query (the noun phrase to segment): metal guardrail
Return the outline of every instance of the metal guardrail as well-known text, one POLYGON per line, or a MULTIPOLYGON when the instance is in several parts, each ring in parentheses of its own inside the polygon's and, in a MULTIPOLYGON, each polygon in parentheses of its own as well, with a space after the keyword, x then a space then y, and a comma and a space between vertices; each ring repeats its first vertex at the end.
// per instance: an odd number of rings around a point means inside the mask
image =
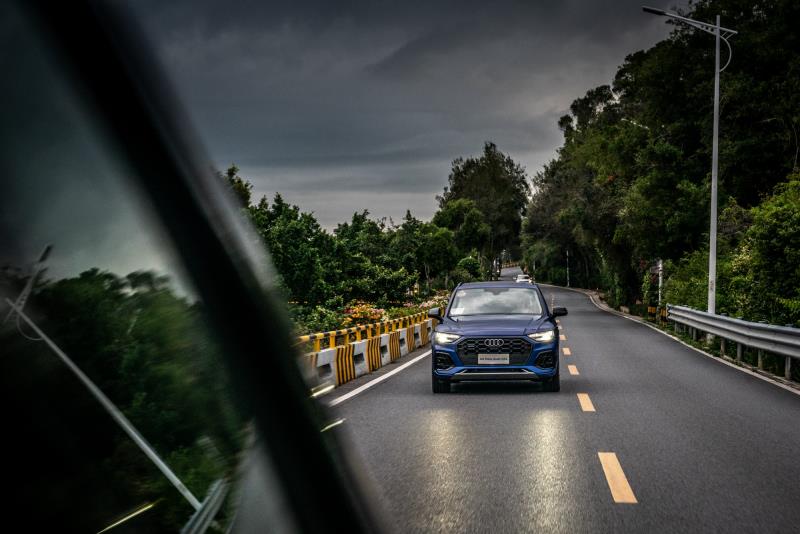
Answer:
POLYGON ((743 347, 749 347, 768 352, 782 355, 786 357, 785 370, 785 378, 789 379, 791 375, 791 359, 800 357, 800 328, 773 325, 765 323, 753 322, 709 313, 682 306, 667 305, 669 320, 693 329, 720 337, 722 341, 721 347, 724 355, 725 340, 737 343, 737 360, 741 360, 742 351, 743 347))
POLYGON ((229 487, 228 483, 222 479, 217 479, 210 487, 206 497, 203 501, 200 508, 195 512, 181 530, 181 534, 203 534, 211 525, 219 509, 223 503, 229 487))

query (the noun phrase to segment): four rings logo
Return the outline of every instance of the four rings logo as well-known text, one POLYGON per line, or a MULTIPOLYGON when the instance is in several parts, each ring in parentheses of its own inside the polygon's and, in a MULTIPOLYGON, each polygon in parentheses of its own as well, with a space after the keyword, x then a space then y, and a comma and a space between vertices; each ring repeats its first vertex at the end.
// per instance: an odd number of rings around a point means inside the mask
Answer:
POLYGON ((504 340, 502 339, 486 339, 484 342, 485 346, 490 347, 500 347, 504 345, 504 340))

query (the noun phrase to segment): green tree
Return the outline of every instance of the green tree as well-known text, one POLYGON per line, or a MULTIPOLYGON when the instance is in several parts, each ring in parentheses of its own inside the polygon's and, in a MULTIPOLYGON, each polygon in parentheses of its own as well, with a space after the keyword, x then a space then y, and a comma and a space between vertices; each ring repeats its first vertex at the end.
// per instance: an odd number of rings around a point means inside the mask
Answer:
POLYGON ((271 253, 272 260, 290 300, 305 303, 318 303, 330 297, 332 284, 338 277, 336 262, 330 262, 334 244, 331 236, 322 230, 315 218, 309 213, 301 212, 297 206, 287 204, 280 195, 276 193, 271 206, 264 196, 258 204, 249 208, 250 217, 258 233, 271 253))
POLYGON ((753 221, 747 232, 734 260, 738 277, 733 283, 739 283, 738 292, 744 295, 745 308, 741 313, 777 324, 792 323, 800 325, 800 172, 796 172, 784 183, 776 186, 774 195, 752 210, 753 221))
POLYGON ((416 256, 420 271, 423 275, 428 289, 430 290, 432 279, 437 276, 445 276, 445 285, 447 285, 447 277, 449 273, 455 266, 458 260, 458 252, 454 243, 453 232, 446 228, 442 228, 430 223, 423 223, 420 230, 416 256))
MULTIPOLYGON (((707 246, 713 79, 713 43, 707 34, 679 24, 668 38, 647 50, 630 54, 617 72, 612 85, 593 88, 570 105, 570 113, 558 121, 565 140, 555 159, 534 177, 534 196, 527 209, 522 234, 524 256, 530 269, 535 261, 540 277, 563 282, 563 250, 570 249, 574 284, 602 287, 617 300, 630 302, 641 297, 643 268, 660 258, 671 261, 678 271, 688 272, 690 264, 700 268, 702 251, 707 246)), ((753 207, 797 166, 800 96, 800 59, 796 52, 800 43, 790 21, 800 18, 800 4, 788 0, 745 2, 738 0, 702 0, 691 5, 686 15, 701 20, 712 20, 719 12, 726 24, 740 31, 734 41, 734 58, 722 76, 720 147, 720 206, 731 201, 745 209, 753 207)))
MULTIPOLYGON (((123 277, 94 268, 74 277, 43 283, 31 297, 33 319, 120 409, 161 455, 195 495, 204 495, 213 480, 230 475, 237 462, 246 414, 239 414, 231 401, 231 390, 215 339, 206 327, 202 305, 175 291, 167 278, 152 272, 135 272, 123 277), (204 443, 213 443, 214 454, 210 454, 204 443)), ((23 439, 44 442, 55 434, 69 437, 59 443, 60 454, 35 457, 42 469, 27 472, 30 482, 69 524, 100 523, 108 518, 76 505, 74 473, 79 473, 83 489, 101 488, 100 492, 79 494, 96 502, 117 501, 159 501, 159 505, 140 525, 152 532, 170 532, 180 528, 192 511, 183 498, 132 442, 44 343, 32 342, 13 328, 0 331, 3 349, 2 390, 29 409, 14 421, 15 430, 23 439), (70 463, 64 471, 64 458, 70 463)))
POLYGON ((419 248, 420 235, 423 225, 422 221, 414 217, 408 209, 403 219, 402 224, 393 228, 390 241, 391 253, 396 259, 409 273, 417 276, 417 280, 419 280, 418 264, 417 259, 417 252, 419 248))
POLYGON ((489 243, 491 228, 486 222, 486 218, 477 206, 476 201, 466 198, 457 198, 446 203, 437 211, 432 220, 432 224, 449 229, 454 232, 455 244, 462 253, 466 253, 472 250, 486 251, 489 243))
MULTIPOLYGON (((444 208, 450 203, 460 199, 467 199, 473 201, 476 208, 482 213, 485 226, 474 215, 470 222, 472 233, 465 233, 466 240, 479 241, 485 237, 487 242, 484 247, 488 256, 492 258, 497 257, 502 249, 514 249, 518 247, 522 216, 530 190, 524 169, 509 157, 501 152, 494 143, 486 142, 481 156, 476 158, 459 158, 453 161, 452 168, 448 178, 448 184, 442 195, 438 197, 440 210, 444 208), (483 234, 488 227, 488 237, 483 234)), ((461 208, 452 210, 458 212, 461 208)), ((449 219, 449 215, 442 216, 449 219)))
POLYGON ((253 187, 251 183, 245 180, 238 175, 239 169, 236 165, 231 165, 225 172, 224 174, 218 173, 228 186, 236 198, 243 207, 247 207, 250 205, 253 187))

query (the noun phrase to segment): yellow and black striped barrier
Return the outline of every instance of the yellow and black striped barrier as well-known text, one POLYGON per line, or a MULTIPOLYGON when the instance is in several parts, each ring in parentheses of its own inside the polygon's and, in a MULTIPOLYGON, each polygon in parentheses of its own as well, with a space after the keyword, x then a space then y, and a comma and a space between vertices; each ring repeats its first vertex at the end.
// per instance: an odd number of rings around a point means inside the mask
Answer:
POLYGON ((304 371, 308 373, 309 379, 332 383, 339 386, 365 374, 371 373, 388 364, 397 361, 406 354, 429 344, 436 321, 428 318, 426 313, 418 313, 410 316, 368 325, 362 325, 345 329, 301 336, 297 339, 301 343, 314 342, 314 351, 305 353, 301 359, 304 371))
POLYGON ((368 371, 372 372, 380 368, 382 364, 381 360, 380 345, 380 337, 374 337, 367 340, 366 351, 366 358, 368 366, 368 371))
POLYGON ((396 331, 389 334, 389 347, 390 361, 394 362, 401 357, 400 344, 400 331, 396 331))
POLYGON ((336 386, 340 385, 352 380, 356 377, 356 373, 353 356, 354 350, 354 346, 350 344, 336 347, 336 386))
POLYGON ((406 328, 406 341, 407 351, 410 352, 416 349, 415 332, 416 328, 414 324, 406 328))
POLYGON ((416 314, 400 318, 364 325, 360 325, 349 328, 300 336, 297 338, 298 344, 313 342, 313 351, 318 352, 323 348, 330 348, 365 339, 369 339, 420 323, 427 321, 427 312, 421 312, 416 314), (322 346, 322 340, 327 340, 327 347, 322 346))

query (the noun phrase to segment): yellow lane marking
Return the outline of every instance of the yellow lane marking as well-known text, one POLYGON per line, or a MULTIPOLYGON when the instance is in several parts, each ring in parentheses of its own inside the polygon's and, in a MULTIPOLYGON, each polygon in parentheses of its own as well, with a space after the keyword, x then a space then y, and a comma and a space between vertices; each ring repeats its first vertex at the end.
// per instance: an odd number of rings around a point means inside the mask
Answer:
POLYGON ((615 503, 634 504, 638 502, 630 486, 618 459, 616 454, 612 452, 598 452, 598 456, 600 460, 612 497, 615 503))
POLYGON ((564 334, 560 334, 560 336, 559 336, 561 341, 566 341, 567 339, 565 335, 564 334))
POLYGON ((569 356, 571 355, 571 351, 570 348, 566 347, 564 347, 563 349, 562 347, 563 355, 565 356, 569 356))
POLYGON ((110 530, 123 523, 144 512, 154 507, 158 503, 148 503, 143 505, 119 520, 106 527, 102 530, 97 533, 101 534, 110 530))
POLYGON ((579 373, 578 369, 576 365, 568 365, 568 370, 571 375, 579 375, 579 373))
POLYGON ((594 412, 596 411, 590 398, 588 394, 584 393, 578 393, 577 395, 581 408, 585 412, 594 412))

